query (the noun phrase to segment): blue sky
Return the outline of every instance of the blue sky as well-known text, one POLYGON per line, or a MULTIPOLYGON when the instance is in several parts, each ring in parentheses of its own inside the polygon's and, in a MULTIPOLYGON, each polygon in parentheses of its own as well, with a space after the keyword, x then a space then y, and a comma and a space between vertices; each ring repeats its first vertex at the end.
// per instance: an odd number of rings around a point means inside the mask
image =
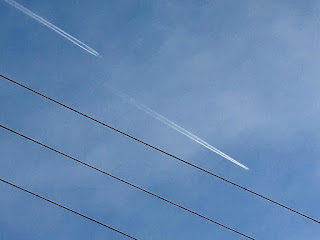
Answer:
MULTIPOLYGON (((320 215, 319 201, 320 191, 316 184, 320 181, 319 89, 319 3, 315 1, 194 1, 75 1, 19 0, 23 5, 87 44, 99 52, 104 57, 96 58, 4 2, 0 0, 0 72, 67 104, 189 161, 318 219, 320 215), (124 92, 192 132, 227 154, 249 167, 250 171, 244 170, 181 135, 127 103, 110 91, 110 87, 124 92)), ((318 225, 182 164, 40 98, 1 79, 0 84, 0 123, 5 125, 158 194, 243 232, 258 239, 318 239, 320 229, 318 225)), ((0 173, 1 177, 97 219, 141 239, 244 239, 235 234, 95 172, 1 129, 0 134, 0 173)), ((0 183, 0 239, 126 239, 120 235, 10 187, 0 183)))

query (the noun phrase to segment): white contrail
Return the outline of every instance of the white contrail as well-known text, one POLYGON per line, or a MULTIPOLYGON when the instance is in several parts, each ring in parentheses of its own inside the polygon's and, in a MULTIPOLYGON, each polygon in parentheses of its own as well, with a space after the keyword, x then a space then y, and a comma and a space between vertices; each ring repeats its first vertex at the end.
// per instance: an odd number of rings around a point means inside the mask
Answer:
POLYGON ((243 168, 247 170, 249 170, 249 168, 234 159, 222 152, 205 141, 201 139, 185 129, 173 122, 153 110, 142 104, 137 102, 137 101, 130 97, 121 93, 117 92, 119 96, 131 103, 141 110, 158 120, 177 131, 198 143, 210 150, 218 154, 228 160, 243 168))
POLYGON ((12 0, 3 0, 6 2, 17 9, 21 11, 27 15, 34 19, 40 23, 48 27, 73 43, 91 54, 97 57, 100 56, 99 53, 84 43, 72 36, 56 26, 26 8, 16 2, 12 0))

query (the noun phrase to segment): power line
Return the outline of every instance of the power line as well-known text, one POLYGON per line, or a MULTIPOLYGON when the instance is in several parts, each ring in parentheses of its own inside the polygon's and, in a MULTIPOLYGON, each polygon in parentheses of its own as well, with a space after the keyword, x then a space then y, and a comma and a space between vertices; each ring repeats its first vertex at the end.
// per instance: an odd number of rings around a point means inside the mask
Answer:
POLYGON ((55 103, 76 113, 97 123, 112 130, 121 134, 136 141, 149 147, 164 154, 173 158, 187 165, 203 172, 221 180, 250 193, 256 196, 268 201, 303 217, 320 224, 320 221, 293 209, 287 206, 256 192, 240 185, 232 181, 222 177, 207 170, 189 162, 180 158, 161 149, 128 134, 111 126, 96 119, 79 111, 64 104, 45 95, 20 83, 0 74, 0 77, 27 90, 32 92, 50 101, 55 103))
POLYGON ((75 214, 93 222, 109 229, 111 229, 111 230, 121 234, 131 239, 138 240, 137 238, 132 237, 132 236, 114 228, 99 221, 87 216, 69 208, 62 205, 58 203, 48 199, 44 197, 30 191, 0 178, 0 181, 18 189, 28 193, 36 197, 46 201, 57 206, 75 214))
POLYGON ((62 152, 56 149, 46 145, 36 140, 26 136, 18 132, 11 129, 0 124, 0 127, 17 135, 44 147, 50 150, 79 163, 83 165, 101 173, 117 180, 121 182, 137 189, 141 191, 157 198, 168 203, 186 211, 190 213, 206 220, 212 223, 219 225, 219 226, 229 230, 240 235, 249 239, 250 239, 254 240, 255 239, 238 231, 232 228, 220 223, 209 218, 196 212, 191 210, 176 203, 158 195, 151 192, 131 183, 113 175, 93 166, 86 163, 76 158, 62 152))

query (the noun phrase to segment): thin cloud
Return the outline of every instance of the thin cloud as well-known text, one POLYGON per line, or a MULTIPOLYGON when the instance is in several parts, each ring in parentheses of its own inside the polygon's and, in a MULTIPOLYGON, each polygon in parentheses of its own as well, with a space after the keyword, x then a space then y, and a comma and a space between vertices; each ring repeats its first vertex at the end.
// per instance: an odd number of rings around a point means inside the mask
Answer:
POLYGON ((21 11, 27 15, 34 19, 40 23, 46 26, 57 33, 76 45, 84 50, 97 57, 100 57, 99 53, 87 45, 76 38, 67 33, 53 24, 49 22, 43 18, 34 13, 28 9, 24 7, 16 2, 12 0, 3 0, 6 2, 17 9, 21 11))
POLYGON ((170 127, 178 132, 182 134, 201 145, 210 150, 216 153, 224 158, 241 167, 244 169, 249 170, 249 168, 234 159, 226 154, 222 152, 205 141, 188 131, 177 124, 171 121, 160 114, 151 109, 144 105, 138 102, 129 96, 122 93, 117 92, 118 95, 141 110, 170 127))

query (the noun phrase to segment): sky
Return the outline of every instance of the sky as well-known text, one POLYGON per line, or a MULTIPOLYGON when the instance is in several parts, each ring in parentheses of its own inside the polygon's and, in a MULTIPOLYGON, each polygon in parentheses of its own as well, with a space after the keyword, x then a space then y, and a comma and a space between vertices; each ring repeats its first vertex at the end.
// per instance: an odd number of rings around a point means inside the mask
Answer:
MULTIPOLYGON (((186 160, 315 218, 320 220, 320 189, 317 185, 320 180, 319 75, 320 45, 319 14, 320 6, 318 1, 237 1, 233 0, 221 1, 190 0, 180 1, 114 1, 78 1, 18 0, 19 3, 83 42, 99 53, 100 57, 96 57, 1 0, 0 5, 0 73, 186 160), (247 171, 180 134, 122 99, 110 89, 116 89, 128 95, 191 132, 248 167, 247 171)), ((2 79, 0 83, 0 123, 35 139, 231 227, 257 239, 280 239, 285 240, 318 239, 320 234, 319 225, 183 164, 45 100, 2 79)), ((246 239, 229 231, 80 165, 4 130, 0 130, 0 177, 96 219, 140 239, 246 239)), ((0 239, 126 239, 124 236, 81 218, 0 182, 0 239)))

